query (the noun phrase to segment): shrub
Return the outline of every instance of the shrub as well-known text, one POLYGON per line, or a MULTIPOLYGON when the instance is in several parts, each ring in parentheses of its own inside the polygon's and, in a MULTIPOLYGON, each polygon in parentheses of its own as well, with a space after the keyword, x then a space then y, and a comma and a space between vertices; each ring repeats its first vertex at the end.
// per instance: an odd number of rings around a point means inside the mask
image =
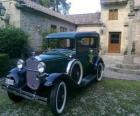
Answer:
POLYGON ((6 74, 7 74, 9 67, 9 56, 6 54, 0 54, 0 77, 5 75, 6 74))
POLYGON ((27 39, 28 37, 26 33, 19 29, 14 27, 8 26, 8 27, 0 29, 0 53, 4 53, 8 54, 10 58, 15 58, 22 57, 26 55, 28 50, 27 49, 27 39))

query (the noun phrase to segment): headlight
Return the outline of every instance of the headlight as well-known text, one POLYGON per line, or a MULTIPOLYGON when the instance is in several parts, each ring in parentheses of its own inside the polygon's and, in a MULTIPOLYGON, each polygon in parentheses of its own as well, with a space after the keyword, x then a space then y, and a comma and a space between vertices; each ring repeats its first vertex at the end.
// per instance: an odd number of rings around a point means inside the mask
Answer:
POLYGON ((46 67, 45 63, 41 62, 38 64, 38 70, 41 74, 42 73, 45 71, 45 67, 46 67))
POLYGON ((17 67, 20 69, 22 69, 24 64, 24 61, 21 59, 19 59, 17 63, 17 67))

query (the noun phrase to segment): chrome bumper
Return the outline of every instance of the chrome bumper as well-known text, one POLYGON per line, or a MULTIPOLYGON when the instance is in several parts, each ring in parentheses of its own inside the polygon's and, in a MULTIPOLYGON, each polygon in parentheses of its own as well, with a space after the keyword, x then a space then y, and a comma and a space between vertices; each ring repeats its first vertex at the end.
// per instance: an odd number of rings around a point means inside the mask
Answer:
POLYGON ((23 89, 18 89, 14 87, 10 86, 9 86, 6 84, 2 84, 2 89, 4 89, 11 93, 13 93, 15 95, 20 96, 24 98, 29 100, 38 102, 42 104, 47 104, 47 98, 39 96, 35 94, 30 93, 22 90, 23 89))

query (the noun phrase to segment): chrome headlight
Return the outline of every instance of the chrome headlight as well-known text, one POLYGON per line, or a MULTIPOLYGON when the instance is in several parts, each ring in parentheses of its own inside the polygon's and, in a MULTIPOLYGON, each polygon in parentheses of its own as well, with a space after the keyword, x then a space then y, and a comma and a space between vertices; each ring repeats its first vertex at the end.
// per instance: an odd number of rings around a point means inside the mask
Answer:
POLYGON ((46 66, 44 62, 40 62, 38 65, 38 70, 41 74, 42 73, 46 70, 45 69, 46 66))
POLYGON ((20 69, 22 69, 24 64, 24 61, 21 59, 19 59, 17 63, 17 67, 20 69))

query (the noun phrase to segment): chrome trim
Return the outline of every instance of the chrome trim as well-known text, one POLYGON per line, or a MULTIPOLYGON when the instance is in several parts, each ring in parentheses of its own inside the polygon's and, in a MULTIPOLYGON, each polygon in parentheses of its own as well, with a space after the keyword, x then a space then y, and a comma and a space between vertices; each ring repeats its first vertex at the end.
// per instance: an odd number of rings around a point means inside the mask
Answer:
POLYGON ((35 56, 35 59, 40 62, 42 60, 39 56, 35 56))
POLYGON ((75 59, 74 59, 70 61, 67 66, 66 73, 69 75, 72 64, 77 60, 75 59))

